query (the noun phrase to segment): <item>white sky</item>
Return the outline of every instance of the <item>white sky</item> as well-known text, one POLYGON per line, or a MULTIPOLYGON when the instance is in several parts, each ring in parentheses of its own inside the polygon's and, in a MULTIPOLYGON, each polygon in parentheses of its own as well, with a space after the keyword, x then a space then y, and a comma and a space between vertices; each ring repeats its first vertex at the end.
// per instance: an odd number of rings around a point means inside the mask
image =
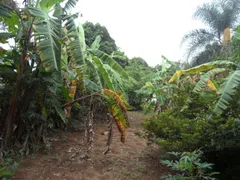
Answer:
POLYGON ((180 43, 184 34, 193 29, 204 27, 202 23, 191 18, 197 6, 211 0, 79 0, 77 8, 83 15, 82 21, 88 20, 94 23, 98 22, 107 28, 111 36, 116 42, 117 46, 121 48, 129 58, 136 57, 141 57, 147 61, 149 65, 153 66, 161 63, 161 55, 165 55, 168 59, 173 61, 184 60, 184 48, 180 48, 180 43))

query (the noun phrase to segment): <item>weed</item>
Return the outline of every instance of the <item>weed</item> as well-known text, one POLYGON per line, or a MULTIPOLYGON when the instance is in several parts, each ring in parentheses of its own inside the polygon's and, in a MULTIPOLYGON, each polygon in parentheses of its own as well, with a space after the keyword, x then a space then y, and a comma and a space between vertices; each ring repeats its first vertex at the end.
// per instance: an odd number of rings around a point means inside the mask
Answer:
POLYGON ((15 161, 13 161, 13 159, 9 157, 7 159, 2 162, 0 162, 0 178, 1 176, 2 180, 5 180, 14 175, 17 168, 18 168, 19 165, 20 164, 15 161))
POLYGON ((165 160, 161 161, 161 163, 170 167, 174 170, 175 170, 181 173, 181 174, 172 175, 168 174, 168 175, 162 177, 163 179, 170 180, 176 180, 185 179, 198 180, 202 179, 209 180, 217 180, 213 176, 220 173, 214 172, 209 172, 212 168, 213 164, 212 164, 205 162, 201 162, 202 155, 202 151, 198 150, 196 150, 192 152, 182 152, 184 153, 172 152, 171 152, 167 154, 172 155, 176 158, 178 158, 178 160, 165 160))
POLYGON ((57 154, 52 158, 55 160, 59 161, 60 160, 60 156, 61 155, 57 154))

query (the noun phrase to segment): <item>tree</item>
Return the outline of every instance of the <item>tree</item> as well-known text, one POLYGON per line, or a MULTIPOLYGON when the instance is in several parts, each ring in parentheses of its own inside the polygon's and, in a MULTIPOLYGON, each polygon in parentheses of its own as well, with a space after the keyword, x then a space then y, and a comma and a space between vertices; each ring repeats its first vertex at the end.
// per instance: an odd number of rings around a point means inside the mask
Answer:
POLYGON ((136 92, 140 95, 144 95, 145 99, 145 101, 142 105, 143 109, 145 113, 149 113, 151 111, 157 112, 158 113, 164 109, 168 107, 170 95, 173 94, 173 90, 174 86, 172 86, 172 84, 167 83, 167 82, 169 78, 176 70, 180 68, 178 63, 173 62, 169 60, 164 56, 162 56, 162 60, 161 67, 154 68, 149 72, 143 75, 143 79, 145 80, 145 84, 138 90, 134 92, 136 92))
POLYGON ((148 67, 148 64, 147 63, 143 58, 139 57, 135 57, 131 59, 130 59, 129 63, 132 64, 136 65, 140 65, 148 67))
POLYGON ((129 65, 129 59, 125 54, 125 53, 120 51, 116 51, 112 53, 111 56, 114 60, 124 68, 129 65))
POLYGON ((87 22, 83 24, 83 28, 84 28, 86 44, 89 46, 93 43, 96 37, 99 36, 101 37, 101 41, 99 49, 100 50, 110 55, 112 53, 115 51, 117 51, 117 47, 115 43, 115 41, 110 35, 106 27, 102 26, 98 23, 94 25, 94 24, 90 22, 87 22))
POLYGON ((217 0, 210 3, 205 3, 197 8, 196 12, 194 14, 194 18, 201 20, 207 27, 204 29, 198 29, 191 31, 183 37, 182 43, 188 42, 189 46, 187 52, 187 59, 196 53, 198 53, 199 49, 203 48, 205 52, 201 54, 199 54, 195 57, 194 64, 203 63, 199 60, 204 58, 204 62, 209 61, 216 56, 219 50, 215 51, 209 51, 209 45, 213 47, 222 48, 222 37, 226 28, 233 28, 239 17, 240 11, 240 0, 217 0))
POLYGON ((215 58, 220 56, 222 52, 221 50, 222 46, 216 42, 214 42, 214 43, 206 45, 204 51, 201 52, 197 55, 192 58, 191 65, 193 66, 197 66, 197 65, 209 62, 209 60, 215 59, 215 58))

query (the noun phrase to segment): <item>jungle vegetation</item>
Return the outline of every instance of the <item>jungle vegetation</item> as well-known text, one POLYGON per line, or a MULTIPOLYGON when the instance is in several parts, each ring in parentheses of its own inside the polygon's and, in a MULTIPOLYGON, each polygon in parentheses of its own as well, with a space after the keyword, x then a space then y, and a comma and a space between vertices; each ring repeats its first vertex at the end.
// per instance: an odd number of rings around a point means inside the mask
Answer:
POLYGON ((31 153, 49 148, 48 135, 56 130, 70 130, 74 119, 85 125, 86 156, 90 156, 93 145, 93 121, 95 113, 101 113, 104 118, 111 122, 109 128, 109 134, 106 153, 108 152, 111 144, 113 122, 117 125, 123 143, 127 140, 126 129, 129 125, 127 110, 137 110, 152 114, 143 122, 146 137, 152 143, 156 143, 171 154, 181 157, 179 161, 163 161, 164 164, 174 168, 178 171, 183 171, 182 175, 163 177, 167 179, 193 178, 198 179, 235 179, 240 177, 239 171, 240 163, 240 66, 240 26, 239 22, 240 6, 240 0, 216 0, 198 7, 194 16, 206 23, 206 29, 201 29, 190 32, 183 37, 183 42, 189 43, 188 57, 193 57, 190 62, 173 62, 163 55, 161 65, 154 67, 149 66, 145 60, 140 57, 128 58, 126 54, 119 49, 105 26, 88 22, 81 24, 77 21, 79 14, 71 14, 71 10, 76 6, 77 0, 49 0, 24 1, 23 7, 19 7, 13 0, 0 0, 0 139, 1 147, 0 152, 1 160, 10 153, 23 153, 27 155, 31 153), (210 171, 219 172, 210 174, 210 171), (208 163, 199 163, 203 161, 208 163))

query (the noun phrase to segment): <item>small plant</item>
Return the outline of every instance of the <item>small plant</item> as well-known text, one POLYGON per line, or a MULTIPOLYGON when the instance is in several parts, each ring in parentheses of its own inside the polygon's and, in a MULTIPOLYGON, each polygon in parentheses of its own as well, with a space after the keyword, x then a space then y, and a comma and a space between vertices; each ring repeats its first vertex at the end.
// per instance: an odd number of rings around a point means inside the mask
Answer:
POLYGON ((2 178, 2 180, 5 180, 14 175, 17 168, 18 168, 19 164, 20 163, 18 163, 11 158, 7 158, 5 161, 1 162, 0 163, 0 178, 2 178))
POLYGON ((174 170, 175 170, 180 173, 173 175, 169 175, 171 174, 162 177, 163 179, 170 180, 188 180, 186 179, 193 180, 217 180, 213 176, 220 173, 214 172, 209 172, 212 168, 213 164, 212 164, 205 162, 201 162, 201 160, 203 152, 199 150, 196 150, 192 152, 185 152, 181 153, 177 152, 170 152, 167 154, 172 155, 176 158, 178 158, 178 160, 165 160, 161 161, 161 163, 170 167, 174 170))
POLYGON ((145 137, 146 136, 146 132, 142 131, 138 131, 134 132, 135 135, 141 137, 145 137))
POLYGON ((61 155, 57 154, 52 158, 55 160, 59 161, 60 160, 60 156, 61 155))

